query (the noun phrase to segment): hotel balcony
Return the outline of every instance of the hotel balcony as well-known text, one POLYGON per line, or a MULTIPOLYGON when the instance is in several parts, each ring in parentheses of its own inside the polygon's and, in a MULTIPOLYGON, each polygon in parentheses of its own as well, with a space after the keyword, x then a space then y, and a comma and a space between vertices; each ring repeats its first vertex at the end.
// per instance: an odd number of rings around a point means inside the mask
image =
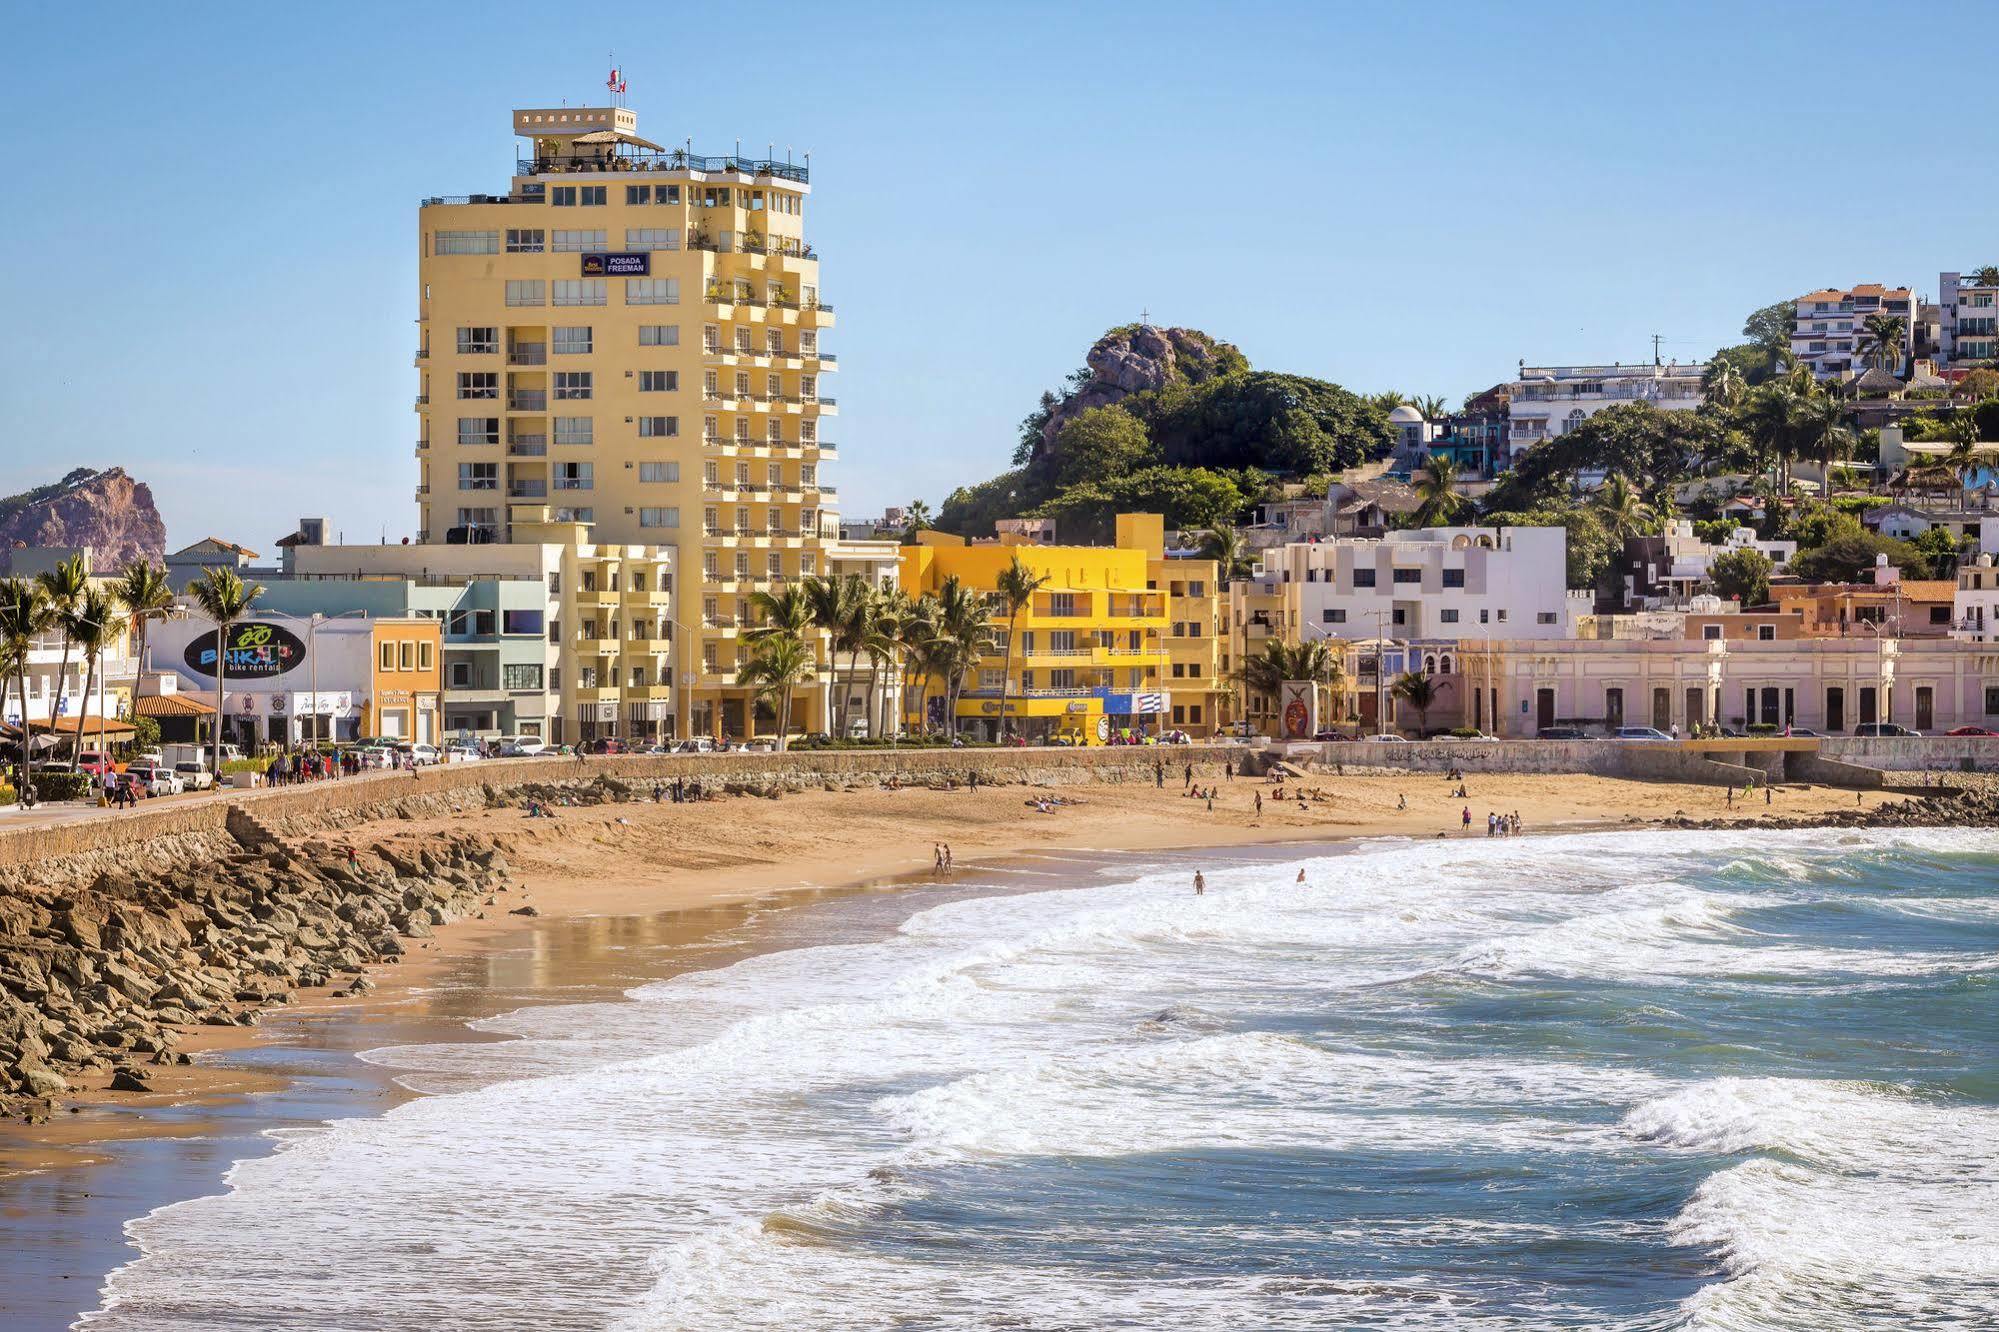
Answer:
POLYGON ((507 401, 507 411, 516 413, 546 414, 548 398, 545 390, 517 390, 509 393, 507 401))
POLYGON ((672 593, 664 588, 652 587, 644 589, 629 587, 622 592, 622 600, 627 606, 644 608, 665 606, 672 600, 672 593))
POLYGON ((517 366, 541 366, 547 363, 547 345, 543 343, 520 343, 509 348, 507 356, 507 364, 517 366))
POLYGON ((661 655, 669 653, 673 650, 673 640, 669 638, 636 637, 626 640, 629 652, 638 655, 661 655))
POLYGON ((547 455, 548 449, 547 435, 543 434, 522 434, 509 437, 507 450, 510 456, 525 457, 542 457, 547 455))
POLYGON ((576 654, 584 656, 618 656, 621 649, 621 640, 615 637, 594 637, 595 631, 589 631, 580 634, 572 643, 576 654))

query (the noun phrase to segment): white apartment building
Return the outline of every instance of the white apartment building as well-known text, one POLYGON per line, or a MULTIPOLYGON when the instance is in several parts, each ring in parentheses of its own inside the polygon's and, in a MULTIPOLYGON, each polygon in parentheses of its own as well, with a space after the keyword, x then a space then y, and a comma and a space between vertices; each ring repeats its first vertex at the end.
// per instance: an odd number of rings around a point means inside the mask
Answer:
POLYGON ((1790 349, 1797 360, 1810 366, 1820 380, 1852 375, 1866 368, 1869 343, 1865 320, 1877 314, 1903 319, 1902 343, 1896 364, 1883 367, 1899 377, 1914 354, 1917 323, 1915 302, 1908 287, 1888 288, 1878 284, 1861 284, 1849 289, 1822 289, 1803 295, 1796 300, 1790 349))
POLYGON ((1939 366, 1960 368, 1999 360, 1999 286, 1980 283, 1975 276, 1943 271, 1939 278, 1939 309, 1940 313, 1938 359, 1939 366))
POLYGON ((1607 407, 1645 402, 1663 410, 1694 410, 1703 402, 1705 363, 1653 365, 1597 365, 1529 367, 1521 363, 1518 378, 1509 387, 1508 448, 1514 455, 1545 439, 1558 437, 1607 407))
POLYGON ((1560 527, 1526 528, 1447 527, 1393 531, 1378 539, 1340 538, 1265 550, 1258 578, 1273 590, 1282 585, 1295 600, 1304 637, 1423 639, 1492 638, 1525 639, 1568 638, 1574 631, 1575 604, 1566 586, 1566 531, 1560 527))
POLYGON ((1951 638, 1981 643, 1999 642, 1999 568, 1995 568, 1993 554, 1981 553, 1974 563, 1959 568, 1953 602, 1951 638))

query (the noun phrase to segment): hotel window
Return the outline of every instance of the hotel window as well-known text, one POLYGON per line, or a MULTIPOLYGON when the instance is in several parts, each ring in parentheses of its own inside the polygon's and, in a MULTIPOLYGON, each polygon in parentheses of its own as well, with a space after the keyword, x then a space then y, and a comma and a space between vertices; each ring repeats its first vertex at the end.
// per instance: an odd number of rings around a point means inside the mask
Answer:
POLYGON ((766 397, 772 400, 779 400, 782 396, 782 388, 781 377, 775 374, 766 376, 765 387, 766 397))
POLYGON ((456 330, 456 342, 458 353, 462 355, 497 353, 499 344, 496 327, 461 327, 456 330))
POLYGON ((704 576, 711 581, 718 577, 720 568, 718 555, 714 552, 705 552, 704 557, 703 568, 704 576))
POLYGON ((580 196, 579 201, 582 206, 604 206, 607 201, 607 187, 602 185, 580 186, 580 196))
POLYGON ((418 640, 417 644, 418 654, 418 671, 429 671, 433 665, 433 645, 427 640, 418 640))
POLYGON ((1322 613, 1322 619, 1324 623, 1344 624, 1347 619, 1347 611, 1342 608, 1325 608, 1322 613))
POLYGON ((506 250, 510 253, 540 253, 546 249, 545 233, 544 229, 509 229, 506 234, 506 250))
POLYGON ((1550 625, 1558 623, 1558 615, 1554 612, 1537 612, 1536 620, 1537 624, 1550 625))
POLYGON ((460 372, 457 376, 457 396, 461 399, 497 399, 499 395, 498 373, 492 372, 460 372))
POLYGON ((416 667, 415 643, 410 640, 399 640, 396 645, 398 649, 399 668, 404 671, 414 671, 416 667))
POLYGON ((783 575, 782 560, 781 554, 774 552, 767 554, 767 575, 773 579, 781 579, 783 575))
POLYGON ((550 191, 550 200, 551 206, 559 206, 572 207, 576 205, 576 186, 555 186, 550 191))
POLYGON ((555 280, 553 284, 553 304, 557 306, 602 306, 607 304, 607 282, 602 279, 577 279, 573 280, 555 280))
POLYGON ((1455 624, 1459 622, 1459 611, 1455 608, 1445 608, 1440 611, 1440 623, 1455 624))
POLYGON ((705 325, 703 331, 703 344, 704 350, 710 353, 716 353, 720 351, 720 339, 719 330, 716 325, 705 325))
POLYGON ((552 351, 556 354, 587 354, 593 351, 593 329, 589 326, 575 327, 557 327, 552 330, 552 351))
POLYGON ((816 336, 816 331, 810 330, 802 330, 799 335, 800 354, 807 356, 815 356, 817 351, 816 336))
POLYGON ((808 402, 816 400, 816 375, 801 375, 800 380, 800 400, 808 402))
POLYGON ((665 438, 678 436, 678 421, 676 416, 647 416, 639 418, 639 437, 644 438, 665 438))
POLYGON ((767 443, 774 445, 779 445, 783 444, 781 422, 774 418, 767 421, 767 443))
POLYGON ((674 461, 652 461, 638 463, 638 478, 641 483, 677 483, 679 479, 679 463, 674 461))
POLYGON ((1420 584, 1422 576, 1422 570, 1418 568, 1408 568, 1398 567, 1392 570, 1394 584, 1420 584))
POLYGON ((678 390, 678 378, 677 371, 665 370, 641 370, 639 374, 639 392, 672 392, 678 390))
POLYGON ((801 285, 801 303, 807 307, 815 307, 818 303, 816 286, 810 285, 801 285))
POLYGON ((554 442, 558 445, 588 445, 593 443, 593 417, 555 417, 554 422, 554 442))
POLYGON ((751 423, 748 417, 738 417, 734 423, 735 437, 737 441, 747 443, 751 440, 750 429, 751 423))
POLYGON ((782 331, 777 329, 767 330, 766 350, 768 355, 779 356, 784 355, 783 336, 782 331))
POLYGON ((783 490, 782 478, 783 470, 781 464, 773 462, 766 465, 766 476, 767 488, 773 490, 783 490))
POLYGON ((457 525, 464 527, 482 527, 489 528, 497 525, 498 509, 491 507, 460 507, 457 511, 457 525))
POLYGON ((500 422, 498 418, 458 418, 458 441, 460 445, 497 445, 500 438, 500 422))
POLYGON ((383 672, 394 672, 397 668, 396 644, 390 641, 382 641, 379 646, 379 670, 383 672))
POLYGON ((1442 586, 1447 589, 1452 588, 1462 589, 1465 585, 1465 570, 1458 568, 1444 568, 1442 572, 1442 586))
POLYGON ((639 525, 643 528, 678 528, 678 507, 642 507, 639 511, 639 525))
POLYGON ((671 204, 678 205, 681 201, 681 186, 676 185, 662 185, 655 187, 655 193, 654 200, 655 204, 671 204))
POLYGON ((589 399, 593 396, 592 372, 563 371, 554 373, 554 397, 559 400, 570 400, 589 399))
POLYGON ((735 351, 739 354, 749 354, 752 350, 752 341, 750 329, 740 327, 735 330, 734 341, 735 351))
POLYGON ((499 252, 499 232, 495 231, 440 231, 435 234, 433 252, 438 255, 455 254, 493 254, 499 252))
POLYGON ((558 507, 551 510, 554 522, 589 524, 594 523, 594 507, 558 507))
POLYGON ((734 396, 738 398, 750 396, 750 376, 744 372, 738 372, 734 378, 734 396))
POLYGON ((675 325, 646 325, 639 328, 639 346, 679 346, 679 327, 675 325))
POLYGON ((521 691, 537 691, 543 688, 543 666, 536 664, 521 664, 509 663, 502 666, 502 686, 508 690, 521 691))
POLYGON ((679 280, 675 278, 630 278, 625 281, 625 297, 627 305, 674 305, 679 303, 679 280))
POLYGON ((816 421, 812 419, 804 419, 799 422, 800 439, 802 443, 812 444, 816 442, 816 421))
POLYGON ((1372 588, 1376 586, 1376 570, 1369 568, 1357 568, 1352 571, 1352 585, 1356 588, 1372 588))
POLYGON ((545 281, 538 279, 533 280, 507 280, 505 288, 505 304, 511 307, 528 306, 541 306, 546 303, 545 292, 545 281))
POLYGON ((498 486, 498 465, 494 463, 460 463, 458 469, 460 490, 495 490, 498 486))
POLYGON ((625 204, 630 205, 642 205, 651 203, 651 187, 647 185, 638 185, 625 187, 625 204))
POLYGON ((558 229, 553 232, 553 251, 558 252, 602 252, 606 247, 606 230, 568 230, 558 229))
POLYGON ((455 662, 448 665, 448 685, 454 689, 470 689, 472 681, 472 671, 471 664, 467 662, 455 662))
POLYGON ((628 228, 625 233, 625 247, 628 252, 674 251, 680 248, 680 237, 678 229, 648 228, 640 229, 628 228))
POLYGON ((561 462, 553 465, 553 490, 587 490, 593 488, 593 464, 586 462, 561 462))

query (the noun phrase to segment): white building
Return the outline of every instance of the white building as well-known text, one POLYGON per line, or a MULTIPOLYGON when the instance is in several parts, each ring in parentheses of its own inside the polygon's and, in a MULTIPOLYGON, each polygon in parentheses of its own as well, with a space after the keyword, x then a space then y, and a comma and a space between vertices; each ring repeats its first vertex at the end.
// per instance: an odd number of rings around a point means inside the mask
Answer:
POLYGON ((1797 361, 1810 365, 1817 378, 1828 379, 1851 375, 1867 367, 1870 341, 1866 328, 1867 318, 1880 314, 1902 319, 1902 340, 1894 364, 1882 367, 1899 377, 1914 354, 1917 323, 1915 303, 1909 288, 1888 288, 1878 284, 1861 284, 1851 289, 1822 289, 1802 295, 1795 301, 1791 350, 1797 361))
MULTIPOLYGON (((816 682, 825 693, 820 715, 831 718, 838 713, 849 718, 850 729, 858 730, 864 718, 868 736, 888 735, 901 706, 902 682, 894 662, 876 663, 863 653, 857 661, 850 661, 847 653, 829 652, 828 667, 816 682)), ((849 540, 844 538, 828 548, 828 572, 834 579, 856 574, 875 587, 891 591, 899 586, 900 546, 896 540, 849 540)))
POLYGON ((1451 527, 1392 531, 1379 539, 1340 538, 1265 550, 1259 578, 1272 586, 1291 584, 1305 637, 1447 639, 1479 635, 1525 639, 1571 637, 1576 605, 1566 586, 1566 531, 1561 528, 1508 528, 1451 527))
POLYGON ((1663 410, 1694 410, 1704 401, 1705 364, 1557 366, 1531 367, 1521 364, 1518 379, 1510 385, 1508 447, 1514 455, 1546 439, 1558 437, 1605 408, 1644 401, 1663 410))
POLYGON ((1957 587, 1953 597, 1951 638, 1982 643, 1999 641, 1999 568, 1995 568, 1993 554, 1981 553, 1974 563, 1960 567, 1957 574, 1957 587))
POLYGON ((1989 363, 1999 358, 1999 317, 1999 286, 1979 282, 1975 277, 1954 272, 1942 272, 1939 278, 1939 333, 1938 362, 1940 366, 1960 368, 1971 365, 1989 363))

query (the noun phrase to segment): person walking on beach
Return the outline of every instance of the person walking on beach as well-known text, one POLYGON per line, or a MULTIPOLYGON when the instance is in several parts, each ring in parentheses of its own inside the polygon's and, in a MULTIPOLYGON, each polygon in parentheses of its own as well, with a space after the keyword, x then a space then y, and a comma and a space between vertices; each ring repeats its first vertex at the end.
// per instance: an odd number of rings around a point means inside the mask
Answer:
POLYGON ((941 870, 945 867, 943 848, 941 843, 933 844, 934 866, 936 869, 941 870))
POLYGON ((1398 811, 1407 811, 1406 794, 1398 793, 1398 803, 1397 807, 1398 811))
POLYGON ((1212 812, 1214 807, 1214 792, 1211 788, 1206 795, 1206 808, 1208 812, 1212 812))
POLYGON ((1260 817, 1263 810, 1263 794, 1259 791, 1254 793, 1255 814, 1260 817))
POLYGON ((1193 766, 1190 761, 1185 767, 1184 772, 1184 777, 1183 788, 1191 788, 1194 771, 1193 766))
POLYGON ((1765 792, 1766 806, 1773 803, 1773 785, 1765 784, 1765 792))
POLYGON ((948 844, 944 844, 943 849, 944 861, 944 865, 947 870, 953 867, 954 862, 952 850, 948 844))
POLYGON ((1468 833, 1471 822, 1471 817, 1468 805, 1462 809, 1461 816, 1461 830, 1468 833))
POLYGON ((1157 789, 1163 789, 1164 777, 1164 768, 1163 761, 1155 760, 1155 783, 1157 789))
POLYGON ((1201 872, 1197 870, 1193 879, 1193 887, 1196 895, 1204 895, 1205 889, 1205 881, 1204 876, 1201 872))
POLYGON ((1229 759, 1225 761, 1225 779, 1232 781, 1234 776, 1233 760, 1229 759))

